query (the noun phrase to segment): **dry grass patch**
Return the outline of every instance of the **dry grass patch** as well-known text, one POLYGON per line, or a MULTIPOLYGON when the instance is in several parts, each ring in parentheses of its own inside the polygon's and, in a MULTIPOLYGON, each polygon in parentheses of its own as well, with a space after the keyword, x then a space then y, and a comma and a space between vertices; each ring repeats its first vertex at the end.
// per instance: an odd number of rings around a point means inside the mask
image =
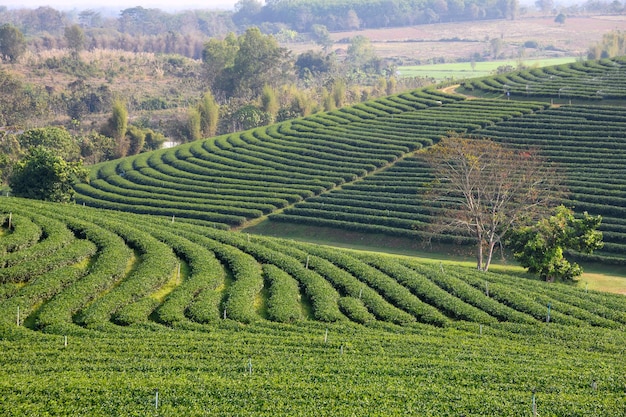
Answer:
MULTIPOLYGON (((516 20, 493 20, 487 21, 444 23, 395 28, 373 29, 332 33, 331 38, 336 42, 333 48, 340 51, 345 51, 349 44, 337 42, 359 35, 365 36, 371 41, 379 56, 386 58, 399 58, 404 61, 425 62, 443 58, 447 60, 465 60, 475 53, 486 53, 489 49, 489 40, 496 38, 502 39, 505 45, 503 55, 508 58, 519 56, 519 48, 527 41, 537 41, 543 48, 547 47, 551 50, 539 49, 524 49, 525 57, 539 57, 559 55, 568 56, 586 55, 587 49, 593 44, 600 41, 605 33, 615 30, 626 30, 626 16, 600 16, 568 17, 563 25, 555 24, 553 15, 547 17, 522 17, 516 20)), ((291 44, 285 45, 297 53, 307 50, 320 48, 312 44, 291 44)))

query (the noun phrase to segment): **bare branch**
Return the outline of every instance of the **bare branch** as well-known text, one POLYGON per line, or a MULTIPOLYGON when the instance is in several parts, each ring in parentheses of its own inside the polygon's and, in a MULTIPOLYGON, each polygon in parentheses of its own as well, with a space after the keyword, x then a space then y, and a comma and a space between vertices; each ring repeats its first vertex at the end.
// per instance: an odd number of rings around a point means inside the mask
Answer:
POLYGON ((534 150, 518 151, 486 139, 473 139, 453 133, 422 154, 432 168, 436 181, 432 184, 428 197, 442 203, 444 210, 431 230, 436 233, 451 233, 470 237, 477 244, 477 265, 479 269, 488 270, 495 245, 501 243, 505 234, 513 227, 532 222, 546 215, 550 207, 555 206, 562 191, 554 166, 548 163, 534 150), (483 260, 483 246, 487 247, 487 257, 483 260))

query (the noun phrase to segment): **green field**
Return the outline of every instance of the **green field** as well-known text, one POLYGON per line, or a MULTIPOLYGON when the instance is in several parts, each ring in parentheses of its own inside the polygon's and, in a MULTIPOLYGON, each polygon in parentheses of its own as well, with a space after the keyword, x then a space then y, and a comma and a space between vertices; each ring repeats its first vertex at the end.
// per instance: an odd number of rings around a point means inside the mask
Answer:
MULTIPOLYGON (((277 237, 329 246, 372 252, 379 252, 420 258, 424 260, 450 262, 470 268, 475 266, 476 261, 473 255, 473 248, 452 245, 426 246, 418 240, 377 234, 349 232, 339 229, 272 222, 267 221, 246 229, 248 233, 277 237)), ((575 284, 580 288, 613 293, 626 294, 626 272, 623 267, 607 265, 595 262, 582 262, 584 273, 575 284)), ((524 270, 515 264, 510 255, 503 259, 499 255, 490 268, 493 271, 505 271, 511 273, 519 273, 524 270)))
POLYGON ((557 326, 540 326, 524 329, 523 334, 512 333, 506 328, 484 328, 481 336, 477 325, 471 330, 439 330, 423 326, 410 329, 370 329, 357 325, 289 325, 255 324, 243 327, 232 322, 194 329, 171 329, 147 326, 119 330, 111 333, 77 332, 69 335, 65 347, 63 335, 33 334, 29 331, 3 330, 0 351, 0 410, 3 416, 49 415, 130 416, 276 416, 315 415, 319 416, 388 415, 484 416, 505 415, 532 416, 532 401, 534 392, 538 414, 556 416, 622 416, 626 368, 623 359, 623 331, 582 331, 575 337, 557 326), (581 338, 594 342, 578 343, 581 338))
POLYGON ((0 365, 0 414, 8 416, 41 415, 160 415, 439 415, 532 415, 533 394, 540 414, 622 416, 626 389, 624 353, 626 308, 623 297, 565 285, 535 281, 515 268, 498 267, 494 273, 482 273, 462 263, 359 252, 214 229, 152 217, 4 197, 1 202, 4 233, 0 237, 0 365))
POLYGON ((462 80, 471 78, 488 76, 494 74, 499 67, 506 67, 517 68, 521 65, 530 68, 535 68, 572 63, 576 61, 577 57, 566 57, 562 58, 526 59, 520 60, 506 60, 475 62, 473 66, 471 62, 454 63, 436 64, 412 66, 402 66, 398 68, 401 77, 418 77, 433 78, 438 81, 457 80, 462 80))

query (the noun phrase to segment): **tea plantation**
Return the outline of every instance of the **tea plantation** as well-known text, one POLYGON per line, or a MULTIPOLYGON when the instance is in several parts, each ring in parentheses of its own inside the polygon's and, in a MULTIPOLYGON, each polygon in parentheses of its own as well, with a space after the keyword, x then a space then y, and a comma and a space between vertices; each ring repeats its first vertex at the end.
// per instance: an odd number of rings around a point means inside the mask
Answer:
POLYGON ((0 416, 261 416, 391 416, 626 416, 626 300, 623 295, 601 293, 559 283, 545 283, 520 272, 481 272, 457 264, 343 249, 248 234, 243 228, 255 220, 313 225, 421 239, 435 213, 423 193, 432 178, 419 152, 452 130, 495 140, 520 149, 533 148, 558 165, 569 192, 564 202, 578 211, 602 215, 606 246, 594 260, 622 265, 625 253, 626 119, 624 112, 626 64, 623 58, 528 70, 465 82, 460 96, 432 89, 408 92, 296 120, 97 165, 92 171, 90 183, 77 186, 77 204, 64 205, 0 196, 0 416))
POLYGON ((1 201, 0 270, 0 414, 9 416, 48 415, 532 415, 533 399, 541 415, 582 415, 623 416, 626 379, 625 345, 626 307, 623 296, 586 291, 562 284, 550 284, 519 276, 478 272, 470 268, 378 254, 357 252, 257 236, 142 215, 3 197, 1 201))
POLYGON ((421 239, 436 213, 424 193, 432 179, 418 151, 432 144, 451 131, 492 139, 520 149, 536 149, 543 157, 557 164, 569 193, 563 203, 577 211, 602 215, 605 248, 593 259, 623 265, 626 240, 624 217, 626 178, 626 117, 624 113, 626 60, 619 59, 590 61, 522 71, 464 82, 462 92, 482 98, 446 94, 434 89, 412 91, 313 116, 102 164, 93 169, 91 183, 78 186, 78 203, 90 206, 185 219, 191 222, 225 228, 243 228, 251 220, 270 215, 270 221, 309 225, 421 239))

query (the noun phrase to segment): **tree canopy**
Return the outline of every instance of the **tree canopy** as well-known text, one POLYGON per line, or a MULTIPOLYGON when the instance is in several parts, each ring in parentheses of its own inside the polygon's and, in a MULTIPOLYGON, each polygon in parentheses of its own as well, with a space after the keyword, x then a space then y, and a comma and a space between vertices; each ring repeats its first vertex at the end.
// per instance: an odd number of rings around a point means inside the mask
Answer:
POLYGON ((293 77, 293 67, 287 50, 279 46, 277 42, 272 36, 262 34, 258 28, 254 27, 246 30, 244 34, 236 38, 231 34, 222 41, 214 40, 207 42, 203 51, 203 57, 212 91, 219 92, 226 97, 247 95, 253 97, 260 96, 265 85, 269 85, 275 87, 293 77))
POLYGON ((281 48, 272 36, 263 35, 259 29, 255 27, 247 29, 240 42, 240 46, 234 61, 233 71, 236 76, 236 90, 242 92, 249 91, 255 96, 259 96, 264 86, 269 85, 276 87, 281 80, 285 80, 287 74, 290 70, 290 62, 287 60, 288 52, 285 48, 281 48))
POLYGON ((18 28, 8 23, 0 26, 0 59, 14 62, 24 52, 26 43, 24 36, 18 28))
POLYGON ((116 157, 123 157, 127 155, 129 146, 129 142, 126 136, 128 128, 128 111, 124 102, 117 100, 113 103, 111 116, 102 129, 102 133, 113 138, 116 142, 116 157))
POLYGON ((502 244, 505 234, 513 228, 540 219, 553 204, 560 192, 559 180, 554 168, 535 152, 531 150, 519 152, 487 139, 473 139, 454 133, 442 140, 423 154, 427 162, 431 165, 435 179, 431 188, 430 197, 441 203, 442 209, 439 213, 439 221, 432 229, 443 233, 448 232, 459 233, 469 236, 475 241, 477 250, 477 269, 488 271, 495 246, 502 244))
POLYGON ((86 40, 84 32, 82 28, 77 24, 65 27, 64 36, 68 47, 75 56, 84 49, 86 40))
POLYGON ((44 147, 53 151, 59 156, 64 159, 70 161, 78 160, 80 154, 80 150, 78 145, 65 128, 50 126, 51 127, 37 128, 30 129, 18 136, 18 141, 21 149, 26 150, 40 146, 44 147))
POLYGON ((581 275, 583 271, 579 265, 566 259, 564 254, 568 250, 584 253, 590 253, 602 247, 602 233, 596 230, 599 226, 602 220, 601 216, 592 216, 585 212, 581 218, 575 218, 573 211, 561 205, 551 217, 542 219, 534 225, 526 226, 513 230, 507 240, 507 245, 513 250, 515 259, 530 272, 538 274, 542 278, 550 281, 556 279, 572 280, 581 275))
POLYGON ((31 149, 26 157, 15 164, 13 171, 9 179, 9 184, 14 195, 20 197, 59 202, 68 202, 72 200, 74 193, 73 185, 79 182, 88 180, 88 170, 83 167, 81 162, 67 162, 53 150, 38 146, 31 149))
POLYGON ((219 118, 219 106, 216 101, 211 92, 207 90, 198 104, 198 109, 201 119, 201 132, 204 137, 211 137, 216 135, 219 118))

